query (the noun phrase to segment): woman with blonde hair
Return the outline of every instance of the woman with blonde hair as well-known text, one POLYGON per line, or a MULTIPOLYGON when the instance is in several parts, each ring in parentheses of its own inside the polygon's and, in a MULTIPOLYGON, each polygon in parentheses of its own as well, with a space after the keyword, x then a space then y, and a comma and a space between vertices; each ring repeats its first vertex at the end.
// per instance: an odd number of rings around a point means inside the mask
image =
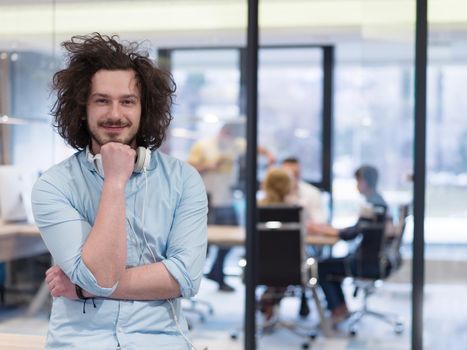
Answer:
POLYGON ((282 204, 287 203, 286 200, 287 194, 288 196, 290 192, 292 187, 292 177, 285 169, 281 168, 270 168, 267 172, 262 184, 262 188, 266 197, 259 201, 259 205, 282 204))

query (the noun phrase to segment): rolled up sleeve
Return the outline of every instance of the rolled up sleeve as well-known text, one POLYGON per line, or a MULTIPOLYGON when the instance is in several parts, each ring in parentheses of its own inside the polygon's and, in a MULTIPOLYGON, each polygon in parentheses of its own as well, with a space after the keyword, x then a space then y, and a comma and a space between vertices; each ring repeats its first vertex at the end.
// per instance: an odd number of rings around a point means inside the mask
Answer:
POLYGON ((204 185, 202 180, 198 173, 191 167, 186 166, 186 174, 179 203, 175 211, 173 222, 169 236, 167 250, 167 259, 162 261, 169 272, 179 284, 182 297, 188 298, 195 295, 198 292, 203 274, 202 273, 206 257, 207 241, 207 197, 204 185))
POLYGON ((93 295, 105 297, 110 296, 116 288, 117 284, 109 288, 100 287, 95 277, 82 260, 81 255, 82 248, 92 227, 72 205, 69 196, 52 184, 51 180, 41 178, 35 183, 32 193, 32 205, 35 221, 40 231, 43 240, 54 260, 54 264, 58 265, 70 279, 73 283, 78 285, 93 295))

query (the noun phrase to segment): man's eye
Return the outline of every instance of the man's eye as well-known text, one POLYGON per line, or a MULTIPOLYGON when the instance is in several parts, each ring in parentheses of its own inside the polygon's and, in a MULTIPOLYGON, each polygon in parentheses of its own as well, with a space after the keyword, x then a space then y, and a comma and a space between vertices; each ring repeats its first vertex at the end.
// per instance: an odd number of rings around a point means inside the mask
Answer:
POLYGON ((132 105, 136 103, 135 100, 124 100, 121 102, 125 105, 132 105))
POLYGON ((97 103, 100 104, 104 104, 108 101, 105 99, 98 99, 94 101, 97 103))

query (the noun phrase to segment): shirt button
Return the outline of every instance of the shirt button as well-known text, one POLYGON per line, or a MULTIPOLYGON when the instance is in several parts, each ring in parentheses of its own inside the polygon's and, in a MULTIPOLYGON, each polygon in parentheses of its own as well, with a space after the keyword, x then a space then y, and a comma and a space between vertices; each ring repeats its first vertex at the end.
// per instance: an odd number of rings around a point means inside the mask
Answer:
POLYGON ((123 331, 122 327, 119 327, 117 328, 118 332, 124 333, 123 332, 123 331))

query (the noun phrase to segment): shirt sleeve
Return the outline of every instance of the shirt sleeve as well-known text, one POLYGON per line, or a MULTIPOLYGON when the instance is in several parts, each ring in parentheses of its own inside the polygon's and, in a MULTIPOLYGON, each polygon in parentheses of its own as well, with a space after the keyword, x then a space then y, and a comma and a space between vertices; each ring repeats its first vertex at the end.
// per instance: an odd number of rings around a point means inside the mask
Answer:
POLYGON ((322 200, 320 192, 319 191, 315 193, 313 193, 311 198, 309 198, 310 214, 312 220, 317 223, 326 223, 326 214, 324 209, 324 205, 322 200))
POLYGON ((303 204, 308 219, 314 222, 319 224, 327 222, 327 217, 321 191, 313 186, 304 183, 299 185, 299 190, 301 199, 300 200, 303 204))
POLYGON ((368 220, 368 219, 361 217, 359 217, 356 223, 352 226, 339 230, 339 235, 340 239, 345 240, 351 240, 355 238, 360 234, 362 233, 362 224, 364 225, 368 220))
POLYGON ((167 259, 162 261, 169 272, 179 284, 182 297, 187 298, 194 296, 198 292, 203 274, 202 274, 206 256, 207 246, 207 195, 201 178, 197 172, 190 166, 184 181, 180 200, 175 212, 172 227, 169 235, 167 247, 167 259))
POLYGON ((109 288, 105 288, 98 285, 96 278, 84 263, 81 257, 82 247, 92 227, 72 205, 69 198, 57 187, 50 182, 42 178, 35 183, 32 194, 32 205, 35 221, 39 229, 43 239, 54 260, 54 264, 58 265, 70 279, 73 283, 78 285, 93 295, 106 297, 111 295, 116 288, 117 284, 109 288))

